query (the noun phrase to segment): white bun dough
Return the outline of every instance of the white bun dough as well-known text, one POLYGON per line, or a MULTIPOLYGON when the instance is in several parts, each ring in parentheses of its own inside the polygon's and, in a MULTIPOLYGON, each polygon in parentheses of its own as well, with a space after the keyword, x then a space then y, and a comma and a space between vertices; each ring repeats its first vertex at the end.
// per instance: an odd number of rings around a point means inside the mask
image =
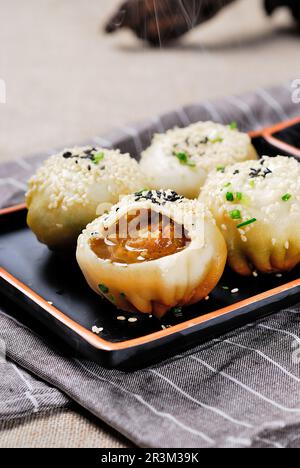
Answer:
POLYGON ((208 174, 218 167, 223 167, 241 161, 257 159, 257 154, 248 135, 240 132, 235 128, 210 122, 200 122, 185 128, 177 128, 170 130, 164 134, 158 134, 154 136, 151 146, 142 153, 140 165, 149 180, 150 188, 159 189, 173 189, 178 193, 188 198, 197 198, 201 188, 205 182, 208 174))
POLYGON ((146 187, 146 181, 140 170, 138 163, 127 154, 122 154, 118 151, 99 148, 86 147, 80 148, 67 149, 60 153, 51 157, 40 167, 35 175, 29 180, 26 201, 28 212, 28 225, 36 235, 40 242, 47 244, 52 249, 62 249, 75 245, 79 234, 86 225, 113 205, 119 201, 120 196, 128 194, 146 187))
POLYGON ((234 165, 225 169, 224 173, 213 173, 209 176, 200 196, 200 200, 207 205, 210 209, 227 242, 229 263, 234 270, 243 275, 249 275, 256 271, 264 273, 275 273, 288 271, 294 268, 300 261, 300 164, 293 158, 279 156, 277 157, 263 157, 259 162, 246 162, 234 165))

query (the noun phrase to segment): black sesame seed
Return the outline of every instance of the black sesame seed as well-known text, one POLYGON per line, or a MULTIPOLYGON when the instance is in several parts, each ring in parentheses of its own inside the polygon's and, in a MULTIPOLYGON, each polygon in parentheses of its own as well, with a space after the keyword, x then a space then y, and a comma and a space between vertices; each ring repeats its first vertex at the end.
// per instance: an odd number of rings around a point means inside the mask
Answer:
POLYGON ((92 161, 93 159, 93 155, 91 154, 85 154, 79 157, 82 159, 88 160, 92 161))
POLYGON ((153 204, 157 204, 159 205, 164 204, 168 202, 182 201, 184 197, 179 196, 175 191, 168 191, 168 193, 160 191, 147 191, 143 192, 140 192, 135 194, 135 201, 148 200, 150 200, 153 204))
POLYGON ((250 178, 255 178, 260 177, 265 178, 267 175, 272 173, 272 171, 268 168, 259 168, 257 169, 251 168, 249 175, 250 178))
POLYGON ((250 171, 249 175, 251 178, 255 178, 261 175, 261 169, 259 168, 260 169, 251 168, 250 171))
POLYGON ((65 152, 63 155, 64 158, 66 159, 72 157, 72 153, 68 151, 69 152, 65 152))
POLYGON ((272 173, 272 171, 268 168, 266 168, 264 172, 264 174, 265 176, 272 173))

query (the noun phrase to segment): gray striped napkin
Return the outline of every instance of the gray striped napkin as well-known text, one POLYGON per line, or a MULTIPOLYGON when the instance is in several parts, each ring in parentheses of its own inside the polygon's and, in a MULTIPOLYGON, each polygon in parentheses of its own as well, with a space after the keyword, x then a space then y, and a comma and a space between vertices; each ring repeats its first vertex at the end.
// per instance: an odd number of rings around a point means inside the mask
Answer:
MULTIPOLYGON (((296 447, 300 445, 300 306, 288 309, 200 346, 188 352, 135 373, 107 370, 92 362, 66 355, 22 323, 11 316, 11 306, 3 305, 1 298, 0 315, 0 419, 14 418, 67 405, 70 398, 116 429, 139 446, 154 447, 278 447, 296 447)), ((236 120, 243 130, 255 129, 299 114, 300 106, 292 103, 290 84, 275 88, 259 91, 241 97, 235 96, 218 101, 192 105, 140 124, 124 128, 88 143, 116 146, 136 156, 148 143, 154 131, 162 131, 175 125, 186 125, 194 121, 211 119, 225 123, 236 120)), ((26 181, 44 156, 37 156, 29 159, 19 160, 0 167, 0 200, 3 207, 22 201, 26 181)))

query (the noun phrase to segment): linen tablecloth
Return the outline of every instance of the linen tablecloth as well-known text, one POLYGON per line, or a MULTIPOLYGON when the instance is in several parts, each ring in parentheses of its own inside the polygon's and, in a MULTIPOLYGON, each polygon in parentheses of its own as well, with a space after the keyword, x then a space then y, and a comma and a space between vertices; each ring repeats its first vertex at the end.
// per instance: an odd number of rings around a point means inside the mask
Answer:
MULTIPOLYGON (((300 445, 300 305, 280 312, 256 322, 148 368, 131 373, 105 369, 90 361, 73 357, 71 353, 63 353, 55 342, 48 340, 46 331, 35 327, 17 307, 9 304, 0 295, 0 419, 11 419, 66 406, 73 400, 116 429, 139 446, 154 447, 291 447, 300 445)), ((153 132, 160 132, 175 125, 183 126, 195 121, 211 119, 225 124, 236 120, 242 130, 253 130, 300 114, 300 106, 292 101, 292 86, 288 83, 272 89, 261 89, 243 96, 233 96, 214 102, 207 102, 182 108, 138 125, 131 125, 88 142, 109 147, 119 147, 135 156, 149 143, 153 132)), ((0 207, 12 205, 23 200, 26 181, 46 155, 37 155, 0 166, 0 207)))

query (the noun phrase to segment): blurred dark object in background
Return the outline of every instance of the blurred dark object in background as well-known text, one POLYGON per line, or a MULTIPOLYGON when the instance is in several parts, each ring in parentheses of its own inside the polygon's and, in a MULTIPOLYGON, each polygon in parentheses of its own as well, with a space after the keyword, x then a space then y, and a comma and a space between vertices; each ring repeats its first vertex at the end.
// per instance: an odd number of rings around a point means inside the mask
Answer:
POLYGON ((236 0, 126 0, 119 8, 106 25, 106 32, 111 33, 122 28, 129 28, 140 38, 155 46, 163 45, 177 39, 198 25, 211 19, 226 6, 234 2, 236 0))
POLYGON ((266 11, 268 15, 272 15, 275 10, 282 7, 286 7, 290 9, 292 15, 298 24, 299 27, 300 25, 300 1, 298 0, 264 0, 265 6, 266 11))
MULTIPOLYGON (((123 28, 131 29, 136 35, 139 38, 146 41, 154 46, 163 46, 179 38, 192 29, 216 16, 222 9, 237 0, 126 0, 119 8, 107 23, 105 29, 107 33, 111 33, 123 28)), ((293 16, 300 26, 300 0, 264 0, 265 8, 268 15, 272 15, 275 10, 280 7, 289 7, 293 16)))

